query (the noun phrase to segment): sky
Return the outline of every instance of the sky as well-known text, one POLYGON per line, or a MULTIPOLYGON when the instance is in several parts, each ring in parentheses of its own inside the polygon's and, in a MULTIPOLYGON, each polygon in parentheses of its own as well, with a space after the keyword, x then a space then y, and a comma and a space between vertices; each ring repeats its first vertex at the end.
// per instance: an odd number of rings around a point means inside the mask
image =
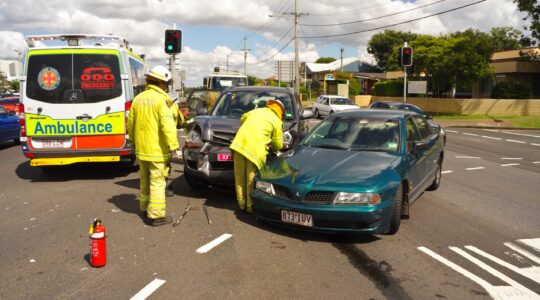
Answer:
MULTIPOLYGON (((145 55, 150 66, 165 63, 168 56, 163 50, 165 29, 180 28, 183 34, 182 52, 179 56, 180 66, 186 73, 186 86, 202 86, 202 78, 218 66, 223 69, 233 70, 244 71, 244 36, 248 50, 246 73, 264 79, 275 74, 274 65, 277 60, 294 60, 294 0, 62 0, 0 0, 0 59, 17 59, 19 53, 28 49, 23 36, 38 34, 78 33, 115 34, 128 40, 135 53, 145 55)), ((367 51, 367 45, 372 35, 382 31, 388 26, 399 23, 403 24, 386 28, 423 34, 438 35, 472 28, 487 32, 493 27, 510 26, 522 30, 526 22, 522 20, 525 15, 518 11, 512 0, 487 0, 461 9, 430 17, 435 14, 479 1, 475 0, 375 0, 368 1, 348 0, 298 0, 300 16, 300 42, 299 53, 300 61, 313 62, 320 57, 340 58, 340 48, 344 49, 344 57, 356 57, 368 63, 376 63, 367 51), (329 26, 313 26, 347 23, 329 26)))

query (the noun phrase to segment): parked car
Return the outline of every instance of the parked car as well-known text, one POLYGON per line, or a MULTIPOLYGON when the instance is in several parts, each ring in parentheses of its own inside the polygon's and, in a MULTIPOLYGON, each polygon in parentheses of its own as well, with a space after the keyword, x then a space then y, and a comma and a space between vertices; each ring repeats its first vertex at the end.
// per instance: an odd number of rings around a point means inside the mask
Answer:
POLYGON ((15 143, 19 143, 20 131, 19 117, 13 112, 7 110, 0 105, 0 142, 8 140, 13 140, 15 143))
POLYGON ((446 143, 446 133, 439 123, 435 122, 432 117, 432 116, 423 111, 422 109, 417 106, 413 104, 400 102, 374 102, 369 105, 369 108, 378 109, 391 109, 406 110, 414 112, 424 117, 432 127, 442 135, 444 146, 446 143))
POLYGON ((291 89, 272 87, 256 87, 247 86, 231 88, 223 92, 219 97, 210 112, 206 113, 204 107, 199 109, 198 114, 194 119, 194 125, 188 135, 183 149, 184 171, 184 177, 187 183, 191 188, 198 189, 210 185, 230 188, 234 187, 233 158, 229 146, 240 126, 240 118, 246 112, 259 107, 264 107, 269 99, 281 100, 286 109, 284 116, 284 144, 293 145, 306 135, 308 129, 305 119, 313 116, 312 111, 304 111, 298 98, 291 89))
POLYGON ((330 115, 336 112, 347 110, 356 110, 361 109, 357 105, 353 104, 352 100, 341 96, 331 95, 320 95, 312 108, 315 118, 319 118, 330 115))
POLYGON ((409 206, 420 197, 425 190, 436 190, 441 182, 441 169, 444 157, 442 137, 428 125, 424 117, 414 113, 394 110, 358 110, 332 115, 318 125, 297 145, 283 156, 269 161, 255 177, 255 189, 251 194, 253 201, 253 209, 258 219, 283 226, 313 231, 328 232, 353 232, 373 234, 394 234, 399 230, 401 218, 409 216, 409 206))
POLYGON ((9 97, 0 99, 0 106, 1 106, 7 110, 12 112, 16 112, 18 115, 19 103, 19 97, 15 96, 13 97, 9 97))

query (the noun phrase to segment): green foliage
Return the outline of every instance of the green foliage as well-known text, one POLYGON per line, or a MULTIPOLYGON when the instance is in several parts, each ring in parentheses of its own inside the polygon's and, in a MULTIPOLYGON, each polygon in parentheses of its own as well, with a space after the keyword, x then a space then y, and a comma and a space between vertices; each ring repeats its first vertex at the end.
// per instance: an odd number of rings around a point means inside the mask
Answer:
POLYGON ((514 0, 513 2, 517 4, 519 10, 527 13, 527 18, 530 19, 530 25, 525 28, 530 32, 532 39, 526 39, 533 45, 535 45, 537 41, 540 41, 540 3, 536 0, 514 0))
POLYGON ((318 58, 315 62, 316 63, 330 63, 336 61, 336 59, 332 57, 322 57, 318 58))
POLYGON ((414 63, 414 74, 419 75, 422 71, 428 80, 428 82, 435 97, 442 97, 455 86, 467 87, 470 88, 472 83, 478 80, 489 78, 492 74, 490 63, 490 57, 493 50, 493 46, 489 35, 473 29, 468 30, 438 37, 426 35, 420 36, 410 44, 414 49, 413 59, 414 63))
POLYGON ((15 91, 15 92, 19 92, 20 86, 20 82, 16 80, 13 80, 8 82, 11 89, 15 91))
POLYGON ((507 50, 518 49, 522 47, 521 38, 522 32, 512 27, 509 26, 505 27, 495 27, 490 30, 490 36, 494 51, 501 50, 507 50))
POLYGON ((349 96, 361 95, 361 86, 357 79, 355 78, 354 78, 349 81, 349 96))
POLYGON ((253 86, 256 85, 257 80, 258 81, 257 77, 251 75, 247 75, 248 83, 249 86, 253 86))
POLYGON ((368 53, 372 54, 376 60, 379 67, 386 71, 400 69, 397 57, 397 50, 404 45, 404 42, 411 42, 419 36, 413 33, 391 30, 386 30, 381 33, 378 33, 372 36, 368 44, 368 53))
POLYGON ((375 83, 373 87, 374 93, 374 95, 379 96, 387 96, 398 97, 403 95, 403 80, 389 80, 387 81, 383 81, 375 83))
POLYGON ((504 81, 496 84, 492 90, 491 98, 498 99, 527 99, 531 97, 532 92, 531 88, 527 85, 523 83, 514 81, 504 81))

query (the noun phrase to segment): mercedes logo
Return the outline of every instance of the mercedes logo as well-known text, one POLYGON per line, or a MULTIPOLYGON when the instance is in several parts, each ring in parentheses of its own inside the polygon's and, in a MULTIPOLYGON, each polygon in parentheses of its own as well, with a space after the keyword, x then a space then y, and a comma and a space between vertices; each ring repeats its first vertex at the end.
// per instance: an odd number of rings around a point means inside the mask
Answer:
POLYGON ((73 92, 70 96, 70 101, 74 101, 78 99, 78 97, 77 93, 73 92))

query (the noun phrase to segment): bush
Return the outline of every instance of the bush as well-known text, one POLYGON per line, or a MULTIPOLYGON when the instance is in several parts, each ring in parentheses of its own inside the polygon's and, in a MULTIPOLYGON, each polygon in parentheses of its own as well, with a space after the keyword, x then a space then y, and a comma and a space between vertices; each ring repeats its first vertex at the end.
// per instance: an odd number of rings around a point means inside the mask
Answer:
POLYGON ((351 96, 360 95, 361 91, 361 87, 359 82, 355 79, 354 78, 349 81, 349 96, 351 96))
POLYGON ((403 80, 387 80, 389 81, 384 81, 375 83, 373 87, 374 95, 379 96, 389 96, 398 97, 403 95, 403 80))
POLYGON ((491 98, 498 99, 527 99, 531 97, 532 92, 531 88, 527 85, 523 83, 514 81, 504 81, 496 84, 492 90, 491 94, 491 98))

